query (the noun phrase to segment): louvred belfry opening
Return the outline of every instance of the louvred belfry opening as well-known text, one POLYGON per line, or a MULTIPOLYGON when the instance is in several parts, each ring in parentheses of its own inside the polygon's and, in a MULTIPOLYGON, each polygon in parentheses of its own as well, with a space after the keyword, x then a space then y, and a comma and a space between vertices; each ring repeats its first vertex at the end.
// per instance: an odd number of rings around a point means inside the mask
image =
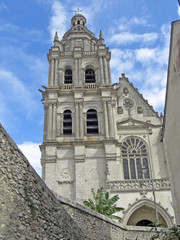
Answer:
POLYGON ((85 82, 88 83, 95 83, 96 79, 95 81, 95 73, 93 69, 87 69, 85 72, 85 82))
POLYGON ((98 124, 97 111, 93 109, 91 109, 87 111, 87 134, 98 134, 98 124))
POLYGON ((71 111, 69 110, 65 110, 64 112, 63 127, 63 134, 66 135, 71 135, 72 133, 72 120, 71 111))
POLYGON ((67 69, 65 72, 65 74, 64 79, 65 77, 64 82, 66 84, 72 84, 72 70, 71 69, 67 69))

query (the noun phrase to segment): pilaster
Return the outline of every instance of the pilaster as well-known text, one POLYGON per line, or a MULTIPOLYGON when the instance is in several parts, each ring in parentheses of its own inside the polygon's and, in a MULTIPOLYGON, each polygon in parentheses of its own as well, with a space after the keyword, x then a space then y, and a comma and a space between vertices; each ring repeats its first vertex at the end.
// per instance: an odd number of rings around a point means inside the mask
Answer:
POLYGON ((105 128, 105 138, 108 139, 109 137, 109 130, 108 121, 107 106, 107 102, 105 101, 103 101, 103 106, 104 114, 105 128))

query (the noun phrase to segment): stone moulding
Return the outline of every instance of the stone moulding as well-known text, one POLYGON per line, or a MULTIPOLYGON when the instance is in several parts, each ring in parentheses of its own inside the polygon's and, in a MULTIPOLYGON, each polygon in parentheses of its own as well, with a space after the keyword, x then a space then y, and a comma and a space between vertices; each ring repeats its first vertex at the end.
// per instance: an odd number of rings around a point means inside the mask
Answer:
POLYGON ((84 54, 83 55, 87 56, 92 55, 97 55, 97 52, 93 51, 94 52, 86 51, 82 53, 84 54))
POLYGON ((85 88, 88 89, 94 89, 98 88, 99 84, 95 83, 88 83, 90 84, 85 84, 85 88))
POLYGON ((66 90, 72 89, 74 86, 73 84, 64 84, 64 86, 63 84, 61 88, 65 89, 66 90))
POLYGON ((72 52, 60 52, 60 55, 63 56, 67 56, 72 55, 72 52))
MULTIPOLYGON (((107 187, 112 191, 130 191, 128 190, 134 191, 138 191, 143 190, 152 191, 152 180, 150 179, 144 179, 142 180, 129 180, 115 181, 111 181, 107 182, 107 187)), ((170 189, 170 184, 168 179, 153 179, 154 185, 154 189, 157 190, 165 190, 170 189)))
POLYGON ((60 184, 70 184, 74 183, 74 180, 68 180, 70 181, 66 180, 62 180, 60 181, 56 181, 60 184))

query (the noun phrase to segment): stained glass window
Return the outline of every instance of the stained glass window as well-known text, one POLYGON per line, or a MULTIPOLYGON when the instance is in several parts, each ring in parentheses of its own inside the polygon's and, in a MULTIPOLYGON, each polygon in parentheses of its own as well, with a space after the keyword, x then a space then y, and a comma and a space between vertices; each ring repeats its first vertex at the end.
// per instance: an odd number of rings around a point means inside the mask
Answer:
POLYGON ((122 149, 121 149, 123 160, 123 165, 124 179, 146 179, 150 178, 149 172, 148 159, 148 155, 147 146, 145 142, 141 139, 137 137, 129 137, 131 138, 126 138, 122 143, 122 149), (143 168, 146 171, 142 171, 143 168))

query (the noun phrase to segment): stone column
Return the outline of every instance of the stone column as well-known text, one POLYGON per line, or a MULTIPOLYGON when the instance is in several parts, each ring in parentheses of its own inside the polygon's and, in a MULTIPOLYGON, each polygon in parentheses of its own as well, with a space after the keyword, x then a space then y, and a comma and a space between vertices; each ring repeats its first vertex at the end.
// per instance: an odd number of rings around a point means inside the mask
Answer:
POLYGON ((50 103, 49 106, 48 121, 48 140, 51 140, 52 134, 52 103, 50 103))
POLYGON ((50 82, 50 86, 53 86, 54 84, 54 72, 55 68, 54 63, 54 59, 51 59, 51 69, 50 82))
POLYGON ((113 123, 113 137, 116 137, 117 135, 117 128, 115 116, 115 100, 112 104, 112 109, 113 123))
POLYGON ((109 132, 108 121, 107 108, 107 104, 105 100, 103 103, 104 114, 104 118, 105 130, 105 137, 108 138, 109 138, 109 132))
POLYGON ((61 134, 61 116, 59 113, 57 116, 57 136, 58 138, 61 134))
POLYGON ((101 134, 101 113, 97 113, 98 121, 98 133, 101 134))
POLYGON ((80 85, 82 85, 82 81, 81 70, 81 60, 79 57, 78 62, 78 81, 80 85))
POLYGON ((106 57, 103 57, 104 66, 104 70, 105 82, 107 85, 109 83, 108 76, 108 70, 107 65, 107 61, 106 57))
POLYGON ((60 135, 63 135, 63 123, 64 115, 62 113, 60 116, 60 135))
POLYGON ((51 84, 51 59, 49 62, 49 67, 48 80, 48 86, 52 85, 51 84))
POLYGON ((109 136, 112 137, 113 137, 113 121, 112 110, 111 103, 112 102, 108 101, 108 116, 109 130, 109 136))
POLYGON ((41 162, 42 168, 42 178, 45 182, 45 172, 46 164, 41 162))
POLYGON ((101 81, 100 81, 103 85, 104 83, 104 78, 103 65, 102 57, 100 57, 99 60, 100 67, 100 71, 101 81))
POLYGON ((107 63, 108 69, 109 83, 110 84, 112 84, 111 71, 110 66, 110 62, 108 61, 107 63))
POLYGON ((79 118, 80 122, 79 120, 80 126, 80 139, 83 139, 84 135, 84 128, 83 113, 83 105, 82 101, 79 105, 80 109, 79 110, 79 118))
POLYGON ((75 62, 74 75, 74 84, 78 84, 78 60, 79 59, 75 58, 75 62))
POLYGON ((59 85, 64 84, 64 78, 63 69, 59 69, 59 85))
POLYGON ((79 106, 78 102, 75 102, 75 136, 77 140, 79 137, 79 106))
POLYGON ((44 122, 43 137, 43 141, 46 141, 47 139, 48 125, 48 106, 46 105, 44 105, 44 122))
POLYGON ((57 86, 58 84, 58 60, 56 57, 55 62, 55 71, 54 75, 55 73, 54 81, 54 85, 57 86))
POLYGON ((86 118, 86 112, 84 115, 84 134, 87 135, 87 131, 86 118))
POLYGON ((56 123, 57 121, 56 116, 57 110, 56 103, 53 103, 53 115, 52 119, 53 117, 52 124, 52 139, 56 139, 56 123))

